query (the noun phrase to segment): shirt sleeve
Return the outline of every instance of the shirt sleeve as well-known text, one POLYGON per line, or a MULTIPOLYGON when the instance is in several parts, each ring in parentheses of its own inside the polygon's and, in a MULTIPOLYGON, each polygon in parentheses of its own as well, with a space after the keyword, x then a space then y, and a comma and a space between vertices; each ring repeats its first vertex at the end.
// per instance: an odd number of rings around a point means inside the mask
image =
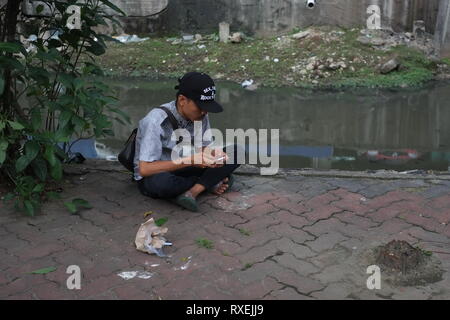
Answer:
POLYGON ((161 125, 156 123, 151 118, 147 121, 143 121, 140 125, 139 130, 141 140, 139 156, 139 161, 152 162, 160 160, 162 155, 162 144, 161 140, 162 136, 162 130, 161 125))

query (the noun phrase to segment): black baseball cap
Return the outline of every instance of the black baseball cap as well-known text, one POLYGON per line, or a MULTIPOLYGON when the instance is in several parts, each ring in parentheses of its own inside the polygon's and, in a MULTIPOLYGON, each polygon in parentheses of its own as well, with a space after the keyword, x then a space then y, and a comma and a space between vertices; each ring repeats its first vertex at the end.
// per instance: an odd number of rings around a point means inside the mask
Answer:
POLYGON ((182 77, 178 79, 179 85, 174 88, 178 90, 178 93, 183 95, 188 98, 194 100, 197 106, 201 109, 208 112, 215 113, 219 113, 223 111, 223 107, 215 101, 216 89, 215 84, 211 77, 204 73, 194 72, 189 72, 182 77))

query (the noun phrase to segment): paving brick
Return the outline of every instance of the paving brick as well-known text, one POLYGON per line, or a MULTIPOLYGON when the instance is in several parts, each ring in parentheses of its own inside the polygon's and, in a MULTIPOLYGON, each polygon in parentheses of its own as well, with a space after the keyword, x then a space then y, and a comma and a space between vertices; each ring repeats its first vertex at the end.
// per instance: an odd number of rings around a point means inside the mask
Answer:
POLYGON ((252 248, 252 249, 244 253, 236 255, 236 259, 237 258, 241 261, 243 265, 248 264, 248 263, 253 264, 257 262, 261 262, 272 256, 276 255, 278 251, 278 249, 275 241, 271 241, 266 244, 262 246, 252 248))
POLYGON ((311 250, 308 246, 294 243, 290 239, 286 238, 282 238, 282 239, 274 241, 275 244, 277 249, 282 253, 290 253, 296 257, 296 258, 301 259, 308 258, 313 256, 317 254, 311 250))
POLYGON ((242 268, 242 264, 237 257, 227 256, 216 250, 204 250, 199 252, 196 256, 197 260, 201 261, 203 265, 209 265, 207 264, 215 265, 224 272, 228 273, 235 270, 239 270, 242 268))
POLYGON ((344 282, 338 282, 336 283, 332 283, 327 286, 323 291, 316 292, 312 294, 312 297, 322 300, 341 300, 346 298, 350 295, 351 295, 354 289, 352 286, 344 282))
POLYGON ((212 218, 213 222, 222 222, 225 226, 229 227, 233 227, 233 226, 238 224, 247 222, 248 220, 235 213, 225 213, 222 211, 216 210, 218 211, 208 211, 208 215, 212 218))
POLYGON ((363 217, 357 215, 352 212, 344 212, 336 216, 339 220, 345 222, 345 223, 354 225, 362 229, 368 229, 368 228, 377 226, 378 224, 367 218, 363 217))
POLYGON ((256 205, 247 210, 238 212, 238 214, 244 218, 245 219, 253 219, 261 217, 268 214, 269 213, 279 211, 279 209, 275 207, 271 204, 265 203, 266 204, 262 204, 256 205))
POLYGON ((441 232, 445 229, 445 225, 441 224, 437 220, 430 218, 424 217, 422 214, 411 212, 407 213, 403 213, 399 215, 399 218, 403 219, 405 221, 413 225, 420 226, 424 229, 430 231, 437 232, 441 232))
POLYGON ((308 295, 315 291, 323 289, 325 287, 321 283, 313 279, 307 277, 301 276, 294 272, 289 270, 285 270, 281 271, 277 270, 272 274, 280 283, 285 285, 295 287, 297 291, 304 295, 308 295))
POLYGON ((220 240, 214 244, 214 248, 219 251, 224 255, 233 256, 240 252, 241 252, 241 246, 234 242, 224 240, 220 240))
POLYGON ((297 259, 296 257, 291 254, 287 253, 273 258, 278 263, 284 267, 290 269, 303 276, 307 276, 320 270, 317 267, 310 263, 304 260, 297 259))
POLYGON ((286 287, 286 288, 272 292, 270 296, 274 299, 279 300, 313 300, 313 298, 300 294, 296 291, 290 287, 286 287))
POLYGON ((390 219, 394 218, 404 211, 403 208, 401 208, 395 207, 391 205, 391 206, 383 208, 381 208, 375 211, 367 213, 367 217, 368 217, 372 220, 378 222, 383 222, 390 219))
POLYGON ((21 293, 9 296, 3 300, 37 300, 32 292, 23 292, 25 293, 21 293))
POLYGON ((332 250, 324 251, 307 260, 316 266, 321 269, 331 266, 339 266, 346 263, 351 256, 350 252, 341 246, 340 245, 332 250))
POLYGON ((137 288, 136 287, 135 285, 131 284, 125 284, 120 286, 119 286, 114 289, 113 290, 118 299, 123 300, 155 300, 155 298, 153 294, 146 292, 143 291, 137 288))
POLYGON ((319 273, 312 275, 312 279, 313 278, 325 284, 331 283, 342 282, 346 283, 352 287, 354 283, 360 286, 365 286, 368 276, 370 276, 365 273, 367 268, 368 267, 364 265, 352 266, 344 262, 345 263, 341 263, 334 265, 328 265, 319 273))
POLYGON ((7 284, 0 287, 0 299, 3 299, 13 295, 21 294, 26 292, 30 290, 36 286, 40 284, 48 282, 43 275, 34 275, 26 274, 12 281, 7 284))
POLYGON ((263 281, 276 272, 284 272, 286 269, 282 267, 273 261, 268 260, 263 262, 254 264, 250 267, 244 270, 236 275, 241 282, 246 285, 259 281, 259 282, 263 281))
POLYGON ((282 211, 275 212, 271 214, 270 215, 276 220, 285 223, 287 223, 293 227, 297 228, 301 228, 309 224, 310 222, 305 218, 304 217, 295 215, 287 211, 282 210, 282 211))
POLYGON ((17 257, 22 261, 26 261, 30 259, 39 258, 43 257, 65 250, 65 248, 64 244, 55 242, 56 243, 41 243, 35 244, 35 246, 24 249, 19 252, 16 253, 17 257))
POLYGON ((432 294, 425 289, 419 288, 410 288, 407 290, 402 291, 404 292, 395 293, 392 297, 392 299, 397 300, 428 300, 430 299, 432 294))
POLYGON ((94 258, 93 266, 89 268, 85 268, 82 270, 85 276, 88 281, 104 276, 108 276, 112 274, 116 274, 122 271, 122 270, 130 268, 130 264, 127 258, 113 257, 100 257, 97 259, 94 258))
POLYGON ((81 290, 76 290, 76 294, 78 298, 86 299, 87 298, 91 298, 103 294, 116 287, 123 284, 125 280, 119 277, 115 274, 111 274, 104 277, 100 277, 88 282, 89 281, 81 281, 81 290))
POLYGON ((13 266, 7 271, 8 275, 12 278, 20 277, 25 274, 28 274, 33 271, 49 267, 57 267, 57 265, 50 255, 44 257, 34 258, 26 260, 25 262, 19 263, 13 266))
POLYGON ((347 190, 351 192, 357 192, 365 188, 367 188, 368 185, 363 182, 363 181, 355 179, 342 179, 335 178, 331 179, 328 179, 327 182, 332 185, 347 190))
POLYGON ((330 192, 331 193, 327 193, 316 196, 312 198, 304 203, 306 208, 311 209, 315 209, 324 207, 324 205, 329 205, 331 202, 339 200, 337 196, 330 192))
POLYGON ((402 200, 406 200, 403 205, 408 204, 412 202, 418 201, 420 202, 423 198, 419 195, 397 190, 391 191, 383 195, 374 198, 367 201, 367 205, 371 208, 376 209, 386 207, 402 200))
POLYGON ((310 226, 307 226, 302 229, 306 231, 307 231, 317 236, 319 236, 326 233, 339 231, 340 230, 346 226, 343 222, 336 218, 330 218, 330 219, 319 221, 310 226))
POLYGON ((11 233, 4 228, 5 227, 0 226, 0 237, 2 237, 10 234, 11 233))
POLYGON ((412 227, 412 225, 401 220, 397 218, 393 218, 382 223, 382 225, 378 227, 368 229, 371 231, 375 231, 380 234, 390 235, 399 233, 399 232, 408 228, 412 227))
POLYGON ((14 234, 20 239, 22 239, 28 241, 36 242, 42 239, 43 234, 42 233, 39 229, 38 227, 27 224, 25 221, 20 221, 20 222, 9 224, 5 226, 4 225, 4 229, 8 231, 6 234, 14 234))
POLYGON ((450 244, 450 238, 444 235, 444 234, 428 231, 420 227, 418 227, 414 226, 404 231, 404 233, 406 233, 417 239, 424 241, 448 243, 450 244))
POLYGON ((317 207, 310 212, 305 213, 305 217, 310 221, 315 221, 319 220, 328 219, 335 214, 342 211, 342 209, 334 207, 335 206, 323 206, 321 207, 317 207))
POLYGON ((5 250, 2 250, 2 252, 0 262, 0 270, 3 270, 14 267, 20 263, 19 259, 15 256, 9 253, 5 250))
POLYGON ((242 237, 242 235, 237 228, 234 228, 226 227, 223 223, 219 222, 215 222, 204 226, 205 230, 212 235, 219 235, 221 239, 226 240, 233 240, 233 241, 242 237))
POLYGON ((254 206, 263 204, 275 199, 279 198, 279 196, 271 192, 265 192, 267 193, 256 194, 252 196, 247 200, 248 202, 249 203, 254 206))
POLYGON ((363 195, 365 197, 371 199, 376 197, 381 196, 389 192, 396 189, 396 185, 389 184, 389 182, 382 182, 384 183, 379 183, 373 184, 366 188, 359 191, 357 192, 363 195))
POLYGON ((349 190, 342 189, 338 189, 330 192, 331 193, 339 198, 339 200, 333 202, 333 205, 347 209, 344 207, 349 206, 358 205, 362 207, 366 207, 365 202, 365 201, 361 200, 364 198, 361 194, 352 192, 347 191, 349 190))
POLYGON ((439 185, 428 188, 426 191, 420 192, 420 195, 426 198, 430 199, 448 195, 449 191, 449 187, 447 186, 442 185, 439 185))
POLYGON ((344 241, 339 243, 340 246, 345 248, 349 251, 353 251, 357 252, 361 250, 364 245, 364 241, 356 238, 352 238, 348 240, 346 240, 344 241))
POLYGON ((121 224, 117 221, 118 220, 113 218, 112 214, 108 214, 103 211, 103 208, 101 211, 97 209, 89 209, 91 210, 86 210, 81 212, 80 215, 82 219, 87 220, 91 222, 96 226, 100 226, 107 231, 115 230, 117 228, 121 228, 121 224))
POLYGON ((7 252, 12 253, 18 252, 28 247, 28 242, 24 240, 17 238, 17 236, 13 234, 8 234, 8 235, 1 237, 0 238, 0 248, 3 249, 7 250, 7 252))
POLYGON ((76 298, 75 292, 73 290, 69 290, 65 285, 66 284, 60 285, 50 282, 49 282, 33 287, 33 292, 37 299, 44 300, 72 300, 76 298))
POLYGON ((285 237, 290 239, 294 242, 300 244, 304 243, 304 242, 309 240, 313 240, 315 238, 310 234, 306 233, 306 232, 299 229, 295 229, 290 226, 291 225, 284 223, 282 223, 278 225, 271 226, 267 229, 271 232, 275 232, 274 233, 281 237, 285 237))
POLYGON ((288 198, 277 198, 279 199, 271 200, 270 203, 272 204, 276 207, 291 212, 291 213, 296 215, 300 215, 310 210, 303 204, 305 203, 299 203, 296 201, 292 201, 288 198))
POLYGON ((241 289, 240 286, 236 298, 241 299, 248 300, 261 299, 268 295, 273 291, 277 291, 283 287, 279 282, 270 277, 266 277, 258 281, 244 285, 241 289))
POLYGON ((275 219, 271 216, 267 215, 257 219, 253 219, 248 222, 242 224, 238 224, 234 226, 235 229, 244 231, 254 232, 262 230, 273 230, 272 228, 277 227, 275 226, 281 223, 275 219))
POLYGON ((241 247, 239 254, 240 253, 247 252, 249 249, 254 248, 260 247, 272 241, 274 241, 281 238, 278 235, 264 231, 260 231, 262 232, 252 233, 248 236, 242 235, 240 239, 237 240, 237 242, 241 247))
POLYGON ((321 235, 315 240, 306 242, 306 245, 314 251, 319 252, 326 250, 331 249, 340 242, 341 242, 348 239, 348 238, 339 233, 335 232, 331 233, 328 233, 321 235))
POLYGON ((438 209, 442 209, 445 208, 450 209, 450 194, 445 194, 445 195, 435 198, 432 199, 429 204, 434 208, 438 209))

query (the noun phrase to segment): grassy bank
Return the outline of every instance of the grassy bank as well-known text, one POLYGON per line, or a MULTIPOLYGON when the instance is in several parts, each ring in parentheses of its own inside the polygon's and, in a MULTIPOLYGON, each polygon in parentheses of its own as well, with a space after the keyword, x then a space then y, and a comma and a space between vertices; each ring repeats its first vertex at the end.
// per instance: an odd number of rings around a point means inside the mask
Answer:
POLYGON ((251 79, 260 85, 269 86, 293 86, 307 88, 317 87, 321 88, 376 87, 399 87, 418 86, 432 79, 437 69, 437 63, 429 60, 420 51, 404 46, 398 46, 386 51, 358 42, 357 37, 361 34, 359 29, 343 30, 345 29, 315 28, 313 34, 303 39, 295 39, 290 36, 297 30, 287 35, 265 39, 246 38, 240 43, 219 43, 215 35, 203 36, 202 40, 193 44, 183 43, 173 44, 173 39, 155 38, 142 42, 125 44, 111 43, 106 54, 102 57, 100 62, 107 74, 112 76, 165 77, 178 77, 187 71, 198 70, 208 73, 216 79, 225 79, 238 82, 251 79), (378 70, 378 66, 396 55, 403 67, 384 76, 378 70), (318 69, 317 65, 323 64, 327 61, 341 64, 336 70, 323 66, 318 69), (316 63, 316 67, 310 67, 311 63, 316 63))

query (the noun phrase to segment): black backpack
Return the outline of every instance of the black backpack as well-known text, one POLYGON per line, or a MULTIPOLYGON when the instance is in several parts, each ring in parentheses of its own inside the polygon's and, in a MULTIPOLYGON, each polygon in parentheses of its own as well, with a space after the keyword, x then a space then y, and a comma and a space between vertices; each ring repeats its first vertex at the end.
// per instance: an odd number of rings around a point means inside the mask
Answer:
MULTIPOLYGON (((123 149, 118 156, 118 161, 130 172, 134 173, 134 160, 135 156, 136 138, 138 130, 137 128, 132 131, 130 136, 125 144, 123 149)), ((176 119, 170 110, 165 107, 161 106, 159 107, 155 107, 163 110, 167 113, 169 120, 171 123, 174 131, 179 128, 178 123, 176 119)), ((182 143, 182 137, 180 136, 177 144, 182 143)))

